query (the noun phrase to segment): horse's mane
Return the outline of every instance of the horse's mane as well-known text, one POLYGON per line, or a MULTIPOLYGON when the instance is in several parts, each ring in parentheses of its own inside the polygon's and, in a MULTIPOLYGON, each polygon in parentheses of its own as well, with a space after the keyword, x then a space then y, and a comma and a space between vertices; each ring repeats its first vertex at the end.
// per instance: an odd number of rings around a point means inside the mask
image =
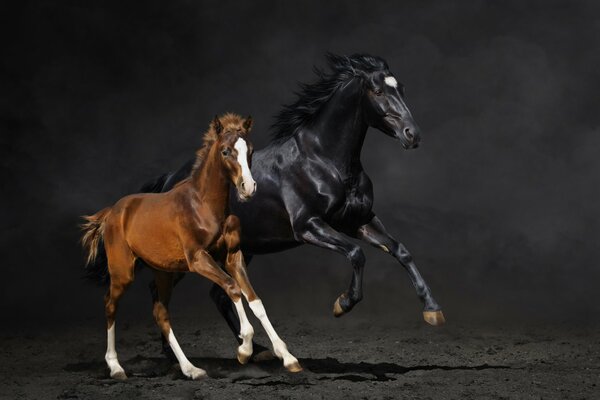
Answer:
POLYGON ((350 56, 343 56, 327 53, 326 55, 329 72, 315 67, 313 69, 319 80, 310 84, 300 84, 300 91, 296 92, 297 98, 294 102, 283 106, 281 111, 275 117, 275 122, 272 126, 273 131, 272 140, 277 141, 284 140, 289 137, 301 126, 311 121, 315 116, 322 105, 326 103, 339 86, 352 77, 359 76, 361 72, 367 73, 381 70, 388 71, 388 65, 382 58, 365 54, 354 54, 350 56))
MULTIPOLYGON (((204 160, 212 145, 217 141, 219 137, 216 131, 213 120, 209 125, 208 129, 203 136, 203 144, 196 152, 196 158, 190 175, 194 175, 197 171, 201 169, 204 160)), ((227 113, 218 117, 220 121, 224 132, 230 128, 236 129, 241 128, 245 120, 243 117, 234 113, 227 113)))

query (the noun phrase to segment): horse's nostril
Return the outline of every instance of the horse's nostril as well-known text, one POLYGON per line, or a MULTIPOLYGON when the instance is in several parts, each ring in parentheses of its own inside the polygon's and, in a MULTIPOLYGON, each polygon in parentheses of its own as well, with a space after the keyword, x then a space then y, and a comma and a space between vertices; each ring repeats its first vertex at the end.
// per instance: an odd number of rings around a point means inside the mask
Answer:
POLYGON ((242 189, 245 189, 245 183, 243 180, 241 184, 242 189))
POLYGON ((408 127, 404 129, 404 134, 407 139, 412 140, 414 139, 414 135, 408 127))

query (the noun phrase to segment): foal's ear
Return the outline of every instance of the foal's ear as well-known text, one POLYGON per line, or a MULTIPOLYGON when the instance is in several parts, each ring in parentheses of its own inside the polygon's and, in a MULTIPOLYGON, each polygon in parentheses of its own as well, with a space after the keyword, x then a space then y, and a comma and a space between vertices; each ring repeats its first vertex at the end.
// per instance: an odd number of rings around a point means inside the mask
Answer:
POLYGON ((253 125, 253 121, 252 116, 248 116, 245 120, 243 124, 243 128, 245 129, 246 133, 249 133, 253 125))
POLYGON ((218 116, 215 116, 212 122, 213 128, 214 128, 216 133, 219 134, 222 132, 223 128, 223 127, 220 120, 218 116))

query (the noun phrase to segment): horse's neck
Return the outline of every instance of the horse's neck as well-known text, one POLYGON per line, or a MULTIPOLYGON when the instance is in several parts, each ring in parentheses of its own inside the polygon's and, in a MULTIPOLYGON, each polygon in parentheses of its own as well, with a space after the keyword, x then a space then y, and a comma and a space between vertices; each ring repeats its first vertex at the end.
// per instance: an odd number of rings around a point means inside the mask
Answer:
POLYGON ((297 134, 298 138, 304 147, 319 154, 320 158, 325 159, 336 167, 344 176, 353 173, 360 164, 360 155, 368 126, 363 119, 360 104, 359 80, 355 79, 338 90, 319 112, 318 116, 308 129, 300 129, 297 134))
POLYGON ((206 155, 199 170, 192 178, 192 183, 200 201, 202 206, 210 208, 216 218, 220 219, 224 218, 229 201, 229 181, 224 170, 221 160, 218 156, 218 149, 215 143, 206 155))

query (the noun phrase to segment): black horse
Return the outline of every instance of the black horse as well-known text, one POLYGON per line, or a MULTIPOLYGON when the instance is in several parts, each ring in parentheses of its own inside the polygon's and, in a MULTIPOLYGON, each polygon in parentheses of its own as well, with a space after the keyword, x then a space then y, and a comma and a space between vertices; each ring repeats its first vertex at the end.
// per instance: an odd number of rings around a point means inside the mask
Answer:
MULTIPOLYGON (((258 186, 257 194, 248 202, 239 202, 236 195, 230 197, 231 212, 239 217, 242 223, 242 248, 248 264, 253 255, 276 252, 307 243, 338 252, 347 257, 354 269, 349 289, 338 297, 334 305, 334 315, 338 317, 351 310, 362 298, 362 280, 365 258, 362 249, 350 239, 360 239, 394 256, 409 274, 418 296, 424 304, 424 320, 432 325, 444 324, 444 317, 427 284, 420 274, 408 250, 387 232, 382 223, 372 210, 373 198, 372 182, 361 166, 360 156, 367 129, 373 127, 398 140, 405 149, 417 148, 420 140, 420 132, 404 100, 403 86, 390 73, 387 63, 382 58, 366 55, 339 56, 328 54, 329 71, 315 70, 319 78, 316 83, 304 85, 295 102, 282 108, 274 125, 275 133, 270 145, 254 154, 251 169, 258 186)), ((143 191, 163 192, 170 190, 176 183, 189 175, 193 160, 176 172, 166 174, 144 186, 143 191)), ((222 289, 215 285, 210 294, 235 334, 239 331, 239 322, 232 303, 222 289)))

